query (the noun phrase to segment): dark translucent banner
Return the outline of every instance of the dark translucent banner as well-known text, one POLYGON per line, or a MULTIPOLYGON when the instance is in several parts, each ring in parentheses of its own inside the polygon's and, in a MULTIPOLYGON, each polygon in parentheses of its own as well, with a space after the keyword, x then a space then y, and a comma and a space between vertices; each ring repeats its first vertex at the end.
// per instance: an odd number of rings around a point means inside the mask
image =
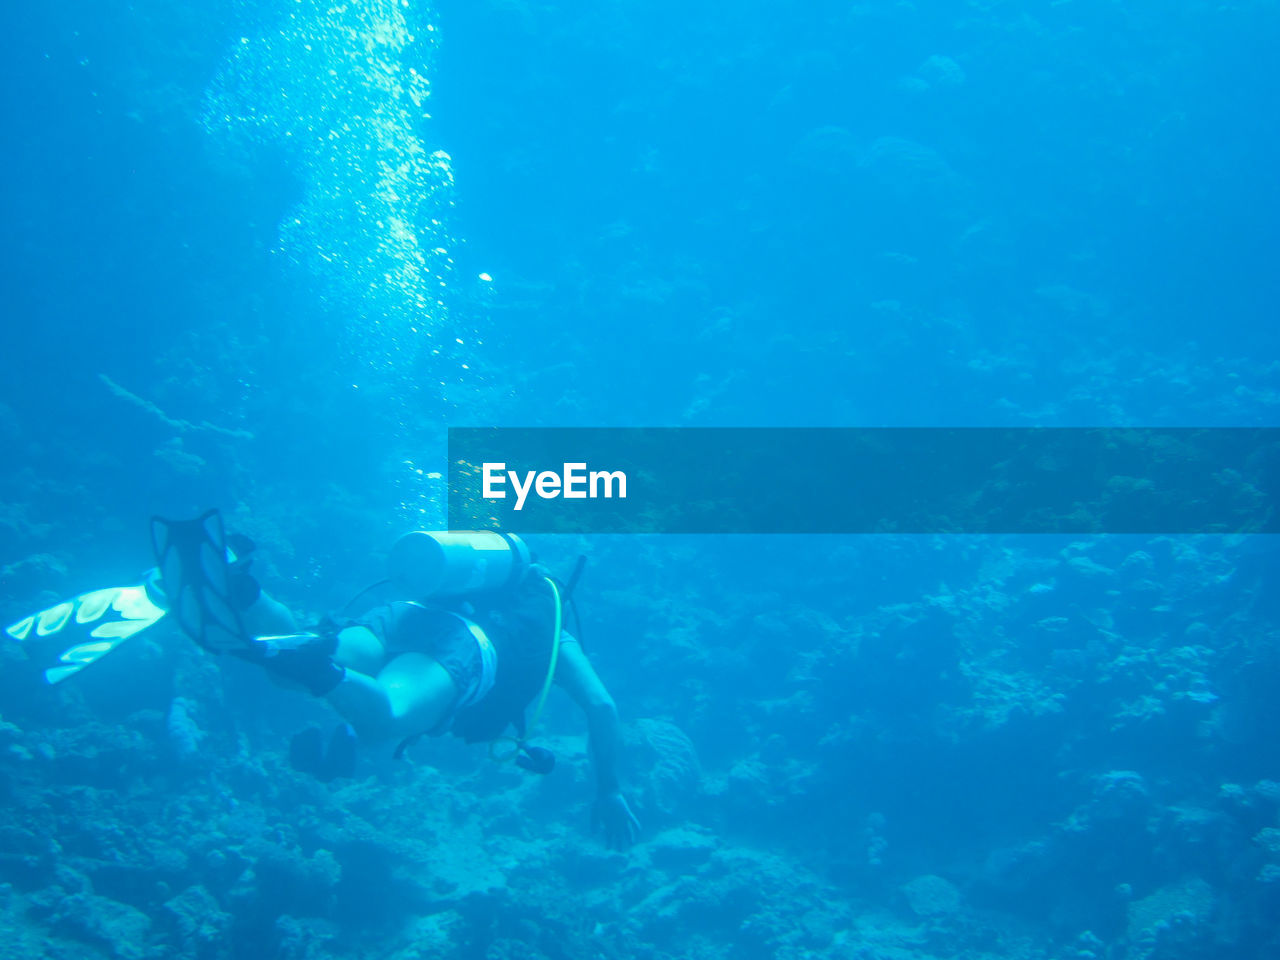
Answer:
POLYGON ((716 428, 536 429, 453 428, 449 432, 449 522, 452 529, 491 529, 526 533, 1276 533, 1280 428, 1169 429, 930 428, 924 429, 727 429, 716 428))

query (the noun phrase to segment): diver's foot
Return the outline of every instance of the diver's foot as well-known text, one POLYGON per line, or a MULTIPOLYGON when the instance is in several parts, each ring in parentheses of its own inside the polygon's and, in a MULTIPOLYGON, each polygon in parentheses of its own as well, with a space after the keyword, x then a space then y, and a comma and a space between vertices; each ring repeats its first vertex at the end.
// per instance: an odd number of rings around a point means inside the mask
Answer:
POLYGON ((290 764, 297 771, 311 775, 326 783, 339 778, 352 777, 355 772, 358 755, 358 742, 353 728, 348 724, 342 723, 335 728, 326 746, 322 731, 316 727, 309 727, 291 738, 289 754, 290 764))
POLYGON ((231 533, 226 536, 229 562, 227 581, 229 598, 238 611, 244 612, 256 603, 261 594, 261 588, 255 577, 249 572, 256 552, 256 546, 252 540, 241 534, 231 533))
POLYGON ((334 779, 354 776, 358 757, 358 741, 356 733, 350 724, 343 723, 337 726, 332 733, 318 776, 323 781, 327 782, 334 779))

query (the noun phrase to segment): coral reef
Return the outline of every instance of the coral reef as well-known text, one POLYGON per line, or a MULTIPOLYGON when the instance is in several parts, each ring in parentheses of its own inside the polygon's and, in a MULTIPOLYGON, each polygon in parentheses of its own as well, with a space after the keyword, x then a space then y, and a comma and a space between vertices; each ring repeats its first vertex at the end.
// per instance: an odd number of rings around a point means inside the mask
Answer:
MULTIPOLYGON (((7 391, 0 407, 0 624, 100 585, 139 582, 149 514, 186 515, 214 503, 260 546, 254 574, 312 620, 378 580, 392 534, 444 518, 443 427, 452 422, 888 425, 1273 424, 1280 401, 1271 288, 1249 281, 1272 267, 1274 174, 1248 94, 1268 90, 1275 4, 820 3, 803 5, 569 4, 492 0, 441 5, 439 27, 419 3, 31 4, 14 58, 12 190, 7 391), (426 121, 427 59, 441 65, 449 144, 426 121), (455 197, 466 209, 471 248, 452 237, 455 197)), ((538 732, 560 761, 542 780, 445 741, 423 743, 402 763, 365 756, 355 778, 322 785, 288 767, 289 736, 331 719, 324 706, 268 685, 245 664, 196 649, 166 623, 55 689, 40 682, 43 649, 0 641, 0 958, 487 958, 566 960, 1009 960, 1267 960, 1280 954, 1280 607, 1275 546, 1248 536, 893 537, 549 538, 539 556, 557 571, 586 551, 583 644, 627 719, 625 784, 646 829, 634 850, 610 852, 589 832, 592 779, 579 716, 555 700, 538 732)))

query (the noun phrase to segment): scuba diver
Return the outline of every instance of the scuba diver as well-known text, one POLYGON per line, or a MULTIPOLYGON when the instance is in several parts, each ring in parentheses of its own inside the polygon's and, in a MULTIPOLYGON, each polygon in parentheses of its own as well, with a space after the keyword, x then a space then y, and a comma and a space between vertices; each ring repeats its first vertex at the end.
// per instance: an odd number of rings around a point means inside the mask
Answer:
POLYGON ((621 849, 636 841, 640 827, 621 790, 617 770, 621 737, 616 705, 577 641, 563 629, 563 614, 583 565, 581 559, 568 584, 561 585, 533 560, 520 538, 490 531, 461 533, 415 531, 400 538, 389 555, 390 577, 374 587, 389 585, 400 598, 351 621, 327 618, 311 631, 301 631, 291 611, 264 591, 250 572, 254 545, 246 538, 226 534, 217 509, 189 521, 151 520, 156 567, 141 586, 94 591, 26 618, 6 630, 15 639, 55 634, 70 626, 88 628, 89 638, 67 649, 45 675, 49 683, 62 682, 168 614, 202 648, 255 663, 277 679, 327 701, 345 721, 327 744, 315 727, 293 740, 290 753, 293 764, 326 780, 353 773, 356 741, 399 743, 395 756, 419 736, 452 733, 469 743, 490 742, 490 755, 536 773, 549 773, 555 761, 549 750, 526 743, 554 681, 566 690, 585 715, 597 789, 592 818, 612 848, 621 849), (524 712, 532 703, 534 712, 527 727, 524 712))

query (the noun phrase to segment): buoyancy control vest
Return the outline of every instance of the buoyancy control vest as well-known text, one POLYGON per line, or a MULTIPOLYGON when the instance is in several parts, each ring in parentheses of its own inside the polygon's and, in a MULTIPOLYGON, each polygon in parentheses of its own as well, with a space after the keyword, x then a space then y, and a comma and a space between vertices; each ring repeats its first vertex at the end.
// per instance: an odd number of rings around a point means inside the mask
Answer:
POLYGON ((471 602, 472 612, 465 614, 485 631, 497 654, 497 668, 492 689, 478 702, 458 710, 450 731, 470 743, 494 740, 512 726, 523 736, 525 711, 544 685, 551 663, 556 618, 556 601, 541 576, 530 574, 509 590, 496 594, 488 594, 471 602))

